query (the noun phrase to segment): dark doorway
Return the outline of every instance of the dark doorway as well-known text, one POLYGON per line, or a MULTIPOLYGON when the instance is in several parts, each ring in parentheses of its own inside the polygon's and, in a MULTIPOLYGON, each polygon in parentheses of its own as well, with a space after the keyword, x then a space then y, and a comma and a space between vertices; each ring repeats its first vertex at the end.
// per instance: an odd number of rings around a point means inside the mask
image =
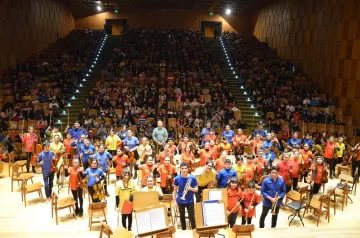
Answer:
POLYGON ((122 35, 125 30, 126 30, 127 24, 127 19, 106 19, 106 25, 107 25, 109 29, 111 29, 109 33, 113 35, 122 35))
POLYGON ((205 37, 214 37, 214 32, 216 28, 217 31, 217 35, 218 37, 221 36, 222 30, 222 22, 210 21, 201 21, 201 31, 204 33, 205 37))

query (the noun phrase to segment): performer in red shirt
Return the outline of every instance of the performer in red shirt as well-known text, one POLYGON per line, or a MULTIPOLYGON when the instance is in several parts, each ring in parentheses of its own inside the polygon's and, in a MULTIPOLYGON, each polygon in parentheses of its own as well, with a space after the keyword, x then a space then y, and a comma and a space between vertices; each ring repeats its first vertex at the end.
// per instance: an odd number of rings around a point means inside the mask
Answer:
POLYGON ((290 175, 292 172, 291 166, 291 162, 289 161, 290 157, 290 155, 286 153, 284 153, 283 156, 283 160, 277 163, 276 166, 279 167, 279 174, 283 179, 285 183, 286 187, 286 193, 290 191, 291 189, 292 183, 292 179, 290 175))
MULTIPOLYGON (((28 133, 24 134, 23 138, 22 139, 22 143, 25 144, 25 148, 27 157, 27 163, 26 165, 27 173, 29 173, 30 165, 30 161, 32 157, 34 150, 35 146, 38 142, 38 137, 36 133, 34 133, 34 130, 32 126, 29 126, 28 129, 28 133)), ((36 166, 32 166, 32 172, 36 174, 35 167, 36 166)))
POLYGON ((242 221, 242 225, 249 224, 251 224, 252 217, 255 215, 255 208, 260 202, 260 196, 256 192, 255 184, 252 182, 250 183, 249 183, 246 190, 243 194, 244 199, 241 204, 243 209, 241 211, 242 221))

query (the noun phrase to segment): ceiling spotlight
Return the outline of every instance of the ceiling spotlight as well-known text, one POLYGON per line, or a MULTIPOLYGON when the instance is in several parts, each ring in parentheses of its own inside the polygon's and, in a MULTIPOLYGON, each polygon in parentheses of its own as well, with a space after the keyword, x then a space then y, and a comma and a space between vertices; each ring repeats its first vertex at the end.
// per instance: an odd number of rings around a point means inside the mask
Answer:
POLYGON ((242 89, 243 89, 243 86, 239 87, 242 89))
POLYGON ((251 105, 251 108, 254 108, 254 105, 251 105))
POLYGON ((236 80, 238 77, 239 76, 236 76, 236 80))
POLYGON ((229 15, 231 14, 231 9, 227 8, 229 9, 226 9, 226 14, 229 15))
POLYGON ((97 10, 100 11, 102 10, 101 6, 97 6, 97 10))
MULTIPOLYGON (((233 67, 231 67, 231 70, 233 70, 233 67)), ((230 66, 231 66, 231 65, 230 64, 230 66)))

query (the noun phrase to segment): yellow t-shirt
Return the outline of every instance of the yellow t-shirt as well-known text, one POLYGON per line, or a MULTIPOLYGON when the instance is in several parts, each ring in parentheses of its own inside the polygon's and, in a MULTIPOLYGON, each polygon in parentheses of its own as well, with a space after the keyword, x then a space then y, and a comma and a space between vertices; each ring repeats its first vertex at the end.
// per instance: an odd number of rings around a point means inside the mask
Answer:
POLYGON ((125 187, 122 180, 117 181, 115 187, 115 196, 119 196, 120 199, 119 204, 119 210, 121 211, 123 204, 125 200, 129 200, 131 195, 137 190, 137 187, 135 183, 133 183, 131 179, 130 179, 127 187, 125 187))
POLYGON ((243 164, 239 166, 240 165, 234 164, 232 168, 235 170, 238 176, 239 181, 242 179, 243 175, 243 174, 246 170, 245 165, 243 164))
POLYGON ((213 169, 207 173, 205 173, 202 175, 196 176, 196 179, 198 183, 198 186, 202 187, 206 187, 210 181, 216 181, 216 178, 217 174, 215 170, 213 169))
POLYGON ((338 141, 337 146, 338 146, 336 150, 337 157, 343 157, 344 151, 346 148, 345 144, 343 143, 340 144, 338 141))
POLYGON ((120 138, 116 135, 111 136, 111 135, 107 137, 106 140, 105 144, 106 144, 108 150, 116 150, 118 146, 118 145, 120 142, 120 138))
POLYGON ((55 142, 51 142, 53 143, 50 143, 50 147, 49 149, 55 153, 57 153, 61 150, 65 151, 65 145, 64 147, 63 143, 59 142, 60 143, 55 144, 55 142))
POLYGON ((60 140, 64 140, 63 139, 61 132, 59 132, 59 131, 55 133, 53 132, 50 133, 51 140, 54 141, 54 137, 57 136, 61 137, 60 138, 60 140))

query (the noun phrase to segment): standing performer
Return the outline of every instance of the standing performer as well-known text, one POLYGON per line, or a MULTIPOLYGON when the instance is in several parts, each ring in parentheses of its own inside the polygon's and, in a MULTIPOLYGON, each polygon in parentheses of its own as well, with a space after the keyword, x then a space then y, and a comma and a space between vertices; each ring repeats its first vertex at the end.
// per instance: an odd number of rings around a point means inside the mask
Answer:
POLYGON ((154 165, 153 162, 154 162, 152 157, 150 156, 148 156, 147 161, 145 164, 141 165, 140 164, 138 160, 136 164, 137 170, 142 170, 142 176, 141 181, 142 187, 145 187, 147 184, 147 180, 145 179, 149 176, 153 176, 158 174, 157 169, 157 165, 154 165))
POLYGON ((65 165, 64 169, 65 167, 66 176, 70 176, 69 180, 69 184, 73 197, 76 202, 75 207, 76 207, 75 212, 79 217, 83 217, 83 190, 84 186, 86 186, 83 182, 81 177, 79 173, 83 168, 80 167, 80 161, 78 158, 74 158, 72 164, 74 166, 67 168, 65 165))
POLYGON ((130 161, 128 157, 128 156, 123 154, 123 150, 121 148, 117 148, 117 152, 116 156, 114 156, 112 160, 115 164, 116 168, 116 176, 117 180, 119 180, 121 176, 122 172, 123 169, 125 168, 129 169, 128 168, 130 161))
MULTIPOLYGON (((358 144, 354 146, 356 147, 351 150, 356 153, 355 154, 356 157, 352 159, 352 176, 355 177, 356 174, 355 173, 356 169, 358 169, 358 173, 360 173, 360 144, 358 144)), ((357 179, 359 178, 354 178, 356 179, 357 179)))
POLYGON ((277 163, 276 165, 279 169, 279 174, 282 178, 285 183, 286 187, 286 192, 288 192, 291 190, 292 184, 292 179, 290 175, 292 174, 292 164, 290 161, 290 156, 288 153, 284 153, 283 156, 283 160, 277 163))
POLYGON ((336 153, 337 161, 336 163, 340 163, 344 160, 343 159, 345 152, 346 146, 344 142, 344 137, 340 136, 338 139, 338 142, 336 144, 336 151, 337 149, 336 153))
POLYGON ((260 202, 260 197, 256 192, 255 184, 251 182, 247 185, 247 189, 246 190, 243 194, 244 199, 241 205, 243 209, 241 210, 242 220, 242 225, 249 224, 251 224, 252 217, 255 215, 255 208, 260 202))
MULTIPOLYGON (((137 137, 133 136, 133 134, 131 130, 128 130, 128 134, 127 138, 123 141, 125 150, 126 150, 127 154, 130 159, 130 172, 132 172, 132 160, 134 160, 135 158, 136 162, 139 158, 139 156, 137 150, 137 149, 139 145, 139 141, 137 137)), ((135 166, 134 177, 132 178, 136 179, 137 177, 137 170, 135 166)))
POLYGON ((148 138, 147 137, 143 137, 141 140, 141 144, 138 146, 137 150, 139 157, 140 164, 144 164, 146 161, 147 157, 152 155, 152 149, 148 142, 148 138))
POLYGON ((326 135, 326 133, 323 134, 322 142, 325 143, 325 149, 324 156, 323 154, 326 163, 329 164, 330 175, 330 179, 334 179, 333 178, 335 175, 335 168, 337 160, 336 152, 337 146, 335 142, 334 141, 334 137, 332 136, 329 137, 329 140, 327 140, 326 135))
POLYGON ((210 146, 209 142, 205 142, 205 144, 204 149, 199 150, 198 153, 200 156, 200 166, 205 166, 207 161, 212 158, 212 154, 209 147, 210 147, 210 146))
POLYGON ((80 126, 80 123, 77 121, 75 121, 74 126, 72 129, 69 129, 69 125, 66 126, 68 127, 66 127, 64 132, 67 133, 69 133, 73 136, 71 137, 77 140, 80 140, 81 135, 84 134, 85 134, 87 137, 88 133, 84 128, 83 130, 80 126))
POLYGON ((121 143, 120 139, 115 133, 114 129, 111 129, 109 135, 106 139, 105 144, 109 153, 114 156, 116 152, 116 150, 120 144, 121 143))
POLYGON ((305 183, 307 183, 307 181, 306 179, 308 175, 311 163, 312 163, 312 159, 314 158, 314 154, 310 151, 310 145, 306 143, 305 143, 302 150, 300 150, 300 153, 302 157, 303 165, 303 175, 301 176, 301 180, 300 182, 304 180, 305 183))
POLYGON ((228 204, 227 210, 228 220, 228 225, 231 229, 236 222, 236 221, 240 208, 240 203, 241 203, 243 199, 243 195, 241 190, 238 186, 238 178, 236 177, 231 177, 230 180, 230 185, 229 185, 227 190, 228 204))
POLYGON ((247 140, 247 138, 246 136, 242 134, 242 129, 239 128, 237 131, 237 134, 233 137, 232 142, 234 147, 235 155, 242 155, 244 152, 244 146, 247 140))
POLYGON ((212 160, 207 161, 207 162, 206 166, 202 167, 196 169, 193 175, 195 176, 198 183, 198 190, 195 194, 196 200, 196 202, 200 202, 202 195, 203 190, 210 187, 211 186, 215 186, 216 184, 216 178, 217 174, 215 170, 213 169, 214 165, 212 160))
POLYGON ((49 203, 51 199, 54 176, 54 172, 51 169, 55 160, 55 156, 53 152, 48 148, 50 148, 50 144, 48 142, 44 142, 42 146, 43 150, 38 156, 37 164, 41 166, 42 166, 42 171, 43 175, 44 185, 46 197, 46 203, 49 203))
POLYGON ((168 133, 166 128, 163 128, 163 123, 160 119, 157 124, 159 126, 153 130, 152 136, 156 146, 156 153, 158 153, 159 149, 165 144, 168 138, 168 133))
POLYGON ((112 156, 109 152, 105 151, 105 145, 101 144, 100 146, 99 144, 99 150, 95 155, 94 153, 93 159, 94 159, 98 160, 100 169, 103 170, 103 171, 105 175, 104 188, 105 194, 108 198, 110 196, 107 190, 107 179, 109 168, 108 163, 112 160, 112 156))
POLYGON ((79 171, 82 173, 81 175, 84 179, 87 175, 88 177, 88 185, 87 183, 88 189, 89 195, 90 195, 93 202, 94 189, 93 186, 101 181, 105 179, 105 175, 103 171, 99 168, 98 167, 98 160, 94 160, 96 159, 92 160, 91 161, 90 167, 85 170, 85 172, 83 172, 83 168, 82 167, 79 171))
MULTIPOLYGON (((53 138, 53 140, 50 144, 50 149, 55 155, 57 160, 61 160, 60 159, 61 154, 65 152, 65 147, 61 141, 60 143, 60 137, 57 135, 56 134, 53 138)), ((59 185, 61 181, 60 180, 60 170, 61 170, 60 168, 56 175, 57 179, 57 184, 59 185)), ((60 163, 60 162, 61 161, 57 162, 60 163)), ((63 162, 65 162, 64 160, 63 162)))
POLYGON ((163 193, 164 194, 171 194, 173 191, 173 178, 174 178, 178 175, 175 166, 170 164, 170 157, 166 156, 165 156, 164 160, 164 164, 160 165, 157 170, 160 174, 161 183, 160 186, 163 193))
POLYGON ((285 184, 283 180, 279 175, 279 169, 276 165, 271 168, 271 175, 263 181, 261 189, 261 193, 264 199, 263 202, 263 208, 262 213, 260 219, 259 227, 264 229, 265 225, 264 222, 266 217, 270 210, 272 210, 272 217, 271 228, 275 228, 277 223, 277 219, 280 207, 281 204, 286 192, 286 188, 285 184))
POLYGON ((316 194, 318 193, 322 183, 323 183, 323 178, 325 175, 326 167, 327 167, 322 156, 316 156, 315 158, 315 162, 312 164, 311 169, 312 170, 311 175, 311 184, 312 186, 311 195, 316 194))
POLYGON ((191 225, 191 229, 196 229, 194 209, 194 195, 198 190, 198 184, 196 178, 188 173, 188 164, 183 162, 180 166, 181 174, 175 178, 174 185, 174 191, 173 196, 174 202, 174 206, 179 208, 180 218, 182 230, 186 230, 185 209, 186 208, 191 225))
POLYGON ((224 168, 218 173, 217 178, 217 187, 220 188, 224 188, 228 186, 230 181, 231 176, 232 177, 236 177, 238 179, 237 173, 235 171, 231 166, 232 166, 231 161, 230 159, 225 159, 224 164, 224 168))
MULTIPOLYGON (((22 143, 25 144, 26 149, 27 161, 26 165, 27 173, 29 173, 30 165, 30 161, 34 152, 35 143, 36 145, 38 142, 38 137, 36 133, 34 133, 34 130, 32 126, 29 126, 28 129, 28 133, 26 133, 22 139, 22 143)), ((36 174, 35 167, 36 166, 32 166, 32 172, 36 174)))
POLYGON ((85 138, 84 141, 84 145, 79 148, 80 152, 80 157, 83 161, 84 170, 85 168, 86 170, 89 166, 89 159, 91 159, 95 153, 96 148, 93 146, 88 138, 85 138))
MULTIPOLYGON (((116 202, 116 206, 118 209, 117 213, 118 212, 120 213, 122 209, 125 200, 126 201, 132 201, 133 199, 133 194, 137 189, 136 183, 133 183, 130 172, 128 169, 124 169, 121 174, 121 178, 120 180, 116 182, 115 188, 116 202)), ((121 215, 122 221, 122 226, 129 231, 131 231, 132 225, 132 215, 133 213, 132 210, 130 214, 123 214, 121 215), (128 220, 128 226, 126 226, 126 220, 128 220)))

